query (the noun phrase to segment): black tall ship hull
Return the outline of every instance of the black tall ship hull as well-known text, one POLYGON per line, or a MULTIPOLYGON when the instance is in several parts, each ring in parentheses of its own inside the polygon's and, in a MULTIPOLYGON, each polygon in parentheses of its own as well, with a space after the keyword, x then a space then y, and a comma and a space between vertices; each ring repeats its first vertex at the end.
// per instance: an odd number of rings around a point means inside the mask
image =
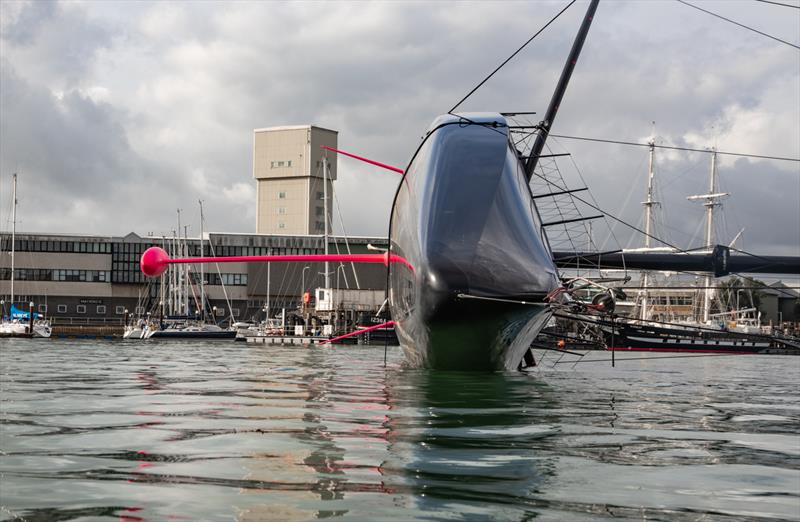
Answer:
POLYGON ((612 323, 605 321, 601 325, 608 350, 623 351, 678 353, 739 354, 763 354, 772 353, 800 355, 800 340, 796 340, 760 334, 753 334, 722 330, 716 330, 704 327, 695 328, 678 325, 671 327, 633 323, 625 321, 612 323))
POLYGON ((551 312, 543 298, 560 284, 551 254, 545 243, 526 177, 517 152, 509 140, 506 120, 500 114, 469 114, 462 117, 447 115, 436 119, 411 162, 396 194, 391 217, 390 234, 391 254, 403 260, 389 263, 389 300, 399 340, 410 366, 462 370, 499 370, 516 369, 533 340, 549 319, 551 312))

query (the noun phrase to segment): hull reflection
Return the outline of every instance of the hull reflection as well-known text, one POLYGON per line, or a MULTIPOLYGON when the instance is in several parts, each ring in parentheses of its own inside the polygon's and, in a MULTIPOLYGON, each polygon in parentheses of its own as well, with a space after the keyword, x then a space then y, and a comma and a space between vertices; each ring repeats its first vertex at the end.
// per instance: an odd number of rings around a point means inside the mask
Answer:
POLYGON ((527 348, 546 322, 550 313, 543 299, 559 282, 551 254, 544 241, 523 168, 509 139, 506 121, 500 114, 471 114, 461 118, 448 115, 437 119, 412 160, 395 197, 390 228, 391 252, 408 261, 408 265, 392 263, 389 268, 389 297, 397 332, 408 361, 412 366, 464 370, 515 369, 527 348), (501 302, 496 299, 531 303, 501 302))

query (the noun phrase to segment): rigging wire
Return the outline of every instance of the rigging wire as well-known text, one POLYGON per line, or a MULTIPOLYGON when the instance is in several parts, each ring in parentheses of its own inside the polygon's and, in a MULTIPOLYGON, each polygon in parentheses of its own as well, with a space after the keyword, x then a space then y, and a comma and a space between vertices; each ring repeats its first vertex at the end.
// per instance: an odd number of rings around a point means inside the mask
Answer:
POLYGON ((465 101, 484 84, 495 74, 521 51, 570 7, 574 4, 576 0, 572 0, 569 4, 564 7, 529 39, 504 61, 487 76, 447 112, 452 113, 465 101))
MULTIPOLYGON (((657 237, 647 233, 643 230, 605 211, 601 208, 573 194, 572 197, 582 202, 592 208, 602 213, 609 218, 622 224, 634 230, 682 253, 688 253, 687 251, 675 245, 669 243, 657 237)), ((534 172, 533 174, 562 191, 567 189, 534 172)))
MULTIPOLYGON (((572 164, 578 174, 579 178, 584 186, 586 187, 590 186, 586 182, 581 170, 578 165, 573 155, 571 153, 568 157, 572 164)), ((619 246, 620 242, 616 236, 614 232, 613 228, 608 222, 606 218, 603 219, 606 221, 606 225, 609 229, 611 237, 615 243, 619 246)), ((599 203, 596 199, 591 191, 588 191, 588 194, 594 204, 599 206, 599 203)), ((607 241, 599 248, 604 248, 607 241)), ((563 145, 559 144, 566 150, 568 150, 563 145)), ((552 134, 548 134, 548 137, 552 137, 552 134)))
POLYGON ((800 9, 800 6, 799 6, 778 2, 771 0, 756 0, 754 1, 761 2, 791 8, 800 9))
POLYGON ((796 49, 800 50, 800 46, 791 43, 748 26, 732 20, 715 13, 699 7, 683 0, 675 0, 680 3, 711 15, 738 26, 749 30, 771 39, 790 46, 796 49))
MULTIPOLYGON (((649 147, 650 144, 625 141, 564 135, 559 135, 550 133, 548 137, 553 137, 586 141, 624 145, 643 147, 649 147)), ((800 158, 796 158, 773 156, 752 154, 731 152, 715 151, 719 155, 724 155, 781 161, 800 162, 800 158)), ((712 153, 713 151, 709 149, 701 149, 662 145, 655 145, 656 148, 694 152, 712 153)))

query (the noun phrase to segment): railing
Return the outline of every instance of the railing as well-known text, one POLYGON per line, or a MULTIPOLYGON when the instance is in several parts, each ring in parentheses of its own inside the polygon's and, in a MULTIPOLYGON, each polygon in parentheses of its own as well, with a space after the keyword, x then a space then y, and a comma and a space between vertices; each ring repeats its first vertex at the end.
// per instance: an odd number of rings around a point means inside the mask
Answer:
POLYGON ((114 317, 115 318, 95 317, 62 317, 48 317, 52 326, 58 325, 93 326, 123 326, 125 323, 124 318, 114 317))

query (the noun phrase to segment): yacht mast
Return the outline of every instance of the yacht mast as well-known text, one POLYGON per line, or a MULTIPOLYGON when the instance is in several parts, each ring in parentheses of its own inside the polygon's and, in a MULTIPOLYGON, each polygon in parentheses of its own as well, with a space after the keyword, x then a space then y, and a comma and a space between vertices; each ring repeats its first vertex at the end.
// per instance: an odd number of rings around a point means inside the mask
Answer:
POLYGON ((528 158, 525 163, 525 171, 528 181, 532 178, 540 155, 543 149, 548 135, 551 130, 557 113, 586 38, 595 14, 599 0, 591 0, 568 57, 544 117, 539 126, 539 131, 536 135, 528 158))
MULTIPOLYGON (((327 257, 329 253, 329 245, 328 236, 329 232, 328 227, 328 202, 327 179, 328 166, 327 157, 327 152, 323 159, 323 191, 324 213, 324 253, 327 257)), ((325 275, 324 283, 326 291, 330 288, 330 279, 329 262, 325 261, 324 269, 325 275)))
MULTIPOLYGON (((271 263, 267 262, 267 291, 265 311, 266 315, 266 325, 269 329, 270 310, 270 306, 271 280, 271 263)), ((272 250, 271 247, 268 251, 269 254, 272 255, 272 250)))
MULTIPOLYGON (((190 278, 190 265, 184 265, 184 276, 183 297, 184 301, 183 312, 185 316, 189 316, 190 278)), ((187 257, 189 256, 188 245, 188 225, 184 225, 184 234, 182 256, 187 257)))
MULTIPOLYGON (((718 200, 729 195, 729 193, 714 192, 717 190, 717 170, 716 165, 717 155, 716 148, 712 149, 710 176, 709 177, 709 189, 707 194, 688 196, 687 200, 705 200, 704 205, 706 208, 706 226, 705 243, 706 253, 712 252, 714 245, 714 228, 713 224, 714 216, 714 208, 721 205, 718 200)), ((713 292, 710 288, 711 284, 711 275, 706 275, 704 279, 705 285, 702 322, 707 323, 710 318, 710 308, 713 292)))
MULTIPOLYGON (((200 287, 201 315, 201 319, 205 324, 205 305, 204 282, 204 264, 200 263, 200 287)), ((204 258, 204 225, 203 204, 202 200, 198 200, 200 208, 200 257, 204 258)))
POLYGON ((17 196, 16 197, 17 183, 17 175, 15 172, 12 178, 13 179, 12 202, 13 207, 12 214, 12 226, 11 249, 11 268, 10 291, 10 296, 11 306, 14 307, 14 298, 15 262, 15 240, 16 218, 17 196))
MULTIPOLYGON (((175 315, 177 308, 177 272, 180 267, 178 266, 169 266, 170 281, 169 292, 170 296, 169 305, 169 315, 175 315)), ((178 255, 176 240, 176 231, 173 229, 173 235, 170 239, 171 256, 178 255)))
MULTIPOLYGON (((165 302, 165 275, 163 272, 160 276, 159 287, 159 291, 160 299, 159 303, 160 309, 160 316, 159 327, 163 322, 165 302)), ((162 235, 162 240, 161 244, 162 248, 166 248, 166 237, 162 235)))

